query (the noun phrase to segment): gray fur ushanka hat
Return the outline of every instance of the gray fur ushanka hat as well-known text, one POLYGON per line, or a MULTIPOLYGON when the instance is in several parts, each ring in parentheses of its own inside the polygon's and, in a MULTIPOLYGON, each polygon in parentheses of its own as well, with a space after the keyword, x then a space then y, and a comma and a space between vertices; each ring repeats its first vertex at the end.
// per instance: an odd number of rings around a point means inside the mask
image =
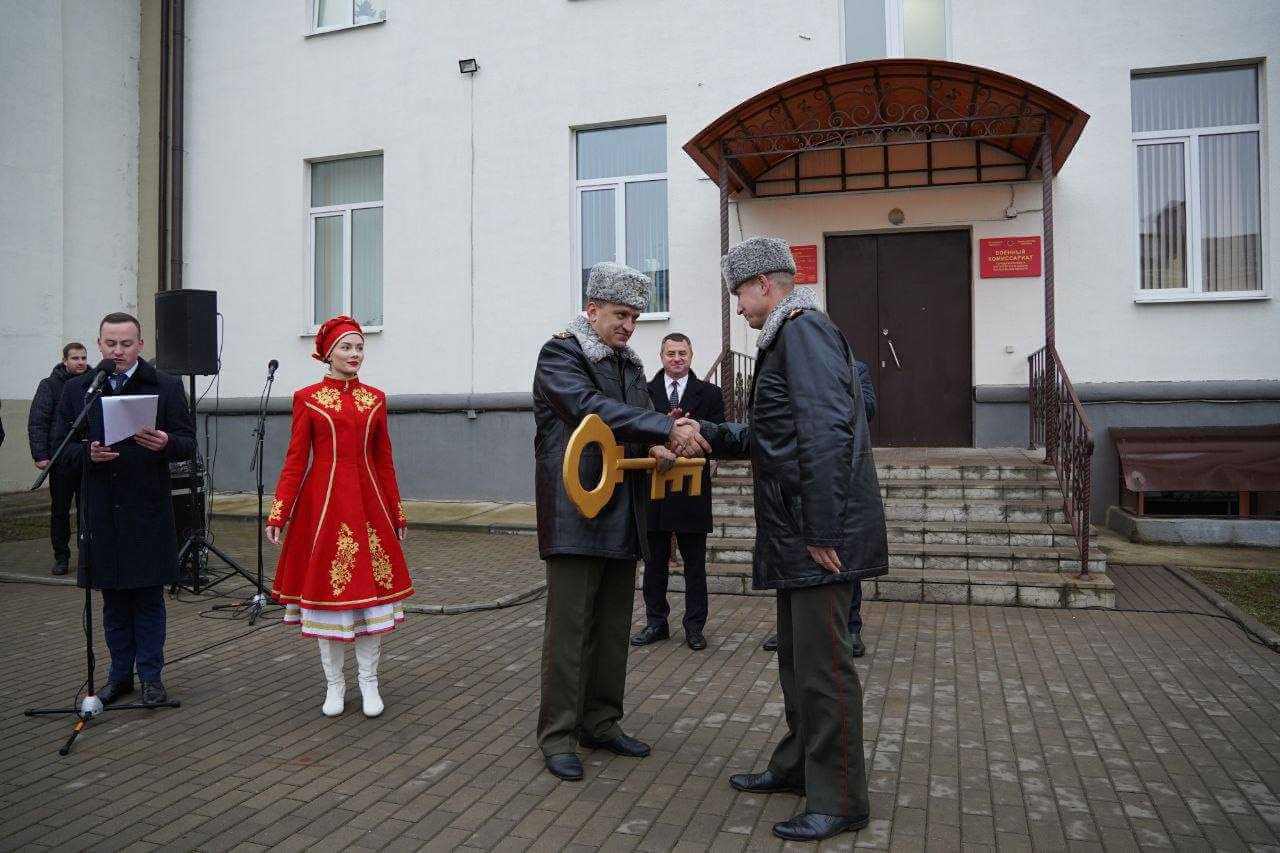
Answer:
POLYGON ((726 287, 732 293, 744 282, 757 276, 777 272, 796 273, 796 268, 788 242, 778 238, 760 236, 751 238, 731 248, 721 261, 722 276, 726 287))
POLYGON ((598 263, 591 268, 587 281, 586 296, 588 300, 626 305, 643 312, 648 307, 650 290, 652 285, 650 279, 642 273, 626 265, 606 261, 598 263))

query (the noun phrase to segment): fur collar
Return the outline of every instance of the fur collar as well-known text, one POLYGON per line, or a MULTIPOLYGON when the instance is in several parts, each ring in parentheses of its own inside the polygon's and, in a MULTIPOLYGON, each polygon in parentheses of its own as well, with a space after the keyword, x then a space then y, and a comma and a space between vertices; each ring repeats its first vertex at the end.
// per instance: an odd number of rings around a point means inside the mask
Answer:
POLYGON ((783 323, 795 309, 818 310, 818 305, 815 295, 809 287, 797 286, 789 294, 778 303, 768 316, 757 340, 757 350, 767 349, 773 342, 783 323))
MULTIPOLYGON (((588 322, 584 315, 579 314, 568 324, 567 329, 576 338, 587 357, 594 364, 599 363, 615 351, 602 341, 588 322)), ((639 356, 629 347, 624 347, 617 352, 626 360, 631 362, 643 375, 644 371, 643 363, 639 356)))

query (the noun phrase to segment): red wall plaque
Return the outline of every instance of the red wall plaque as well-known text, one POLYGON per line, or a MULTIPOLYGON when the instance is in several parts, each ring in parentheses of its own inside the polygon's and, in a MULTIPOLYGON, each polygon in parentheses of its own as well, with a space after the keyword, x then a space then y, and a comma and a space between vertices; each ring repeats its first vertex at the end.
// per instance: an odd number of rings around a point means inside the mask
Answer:
POLYGON ((807 245, 792 245, 791 250, 796 266, 796 275, 794 280, 796 284, 816 284, 818 280, 817 273, 817 248, 815 244, 807 245))
POLYGON ((1041 238, 1037 236, 1024 237, 990 238, 980 240, 980 277, 987 278, 1040 277, 1042 270, 1041 238))

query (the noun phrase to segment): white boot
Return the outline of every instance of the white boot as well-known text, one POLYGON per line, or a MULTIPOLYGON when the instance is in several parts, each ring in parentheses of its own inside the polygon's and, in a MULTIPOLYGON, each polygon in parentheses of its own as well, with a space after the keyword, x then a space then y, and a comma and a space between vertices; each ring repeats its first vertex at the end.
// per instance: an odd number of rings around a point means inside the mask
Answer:
POLYGON ((377 673, 380 654, 381 637, 377 635, 365 635, 355 638, 355 648, 358 665, 358 679, 362 697, 363 713, 368 717, 377 717, 384 711, 384 704, 379 694, 377 673))
POLYGON ((326 696, 322 709, 323 715, 331 717, 343 713, 344 705, 345 683, 343 670, 345 654, 344 643, 321 638, 318 641, 322 666, 325 674, 327 687, 326 696))

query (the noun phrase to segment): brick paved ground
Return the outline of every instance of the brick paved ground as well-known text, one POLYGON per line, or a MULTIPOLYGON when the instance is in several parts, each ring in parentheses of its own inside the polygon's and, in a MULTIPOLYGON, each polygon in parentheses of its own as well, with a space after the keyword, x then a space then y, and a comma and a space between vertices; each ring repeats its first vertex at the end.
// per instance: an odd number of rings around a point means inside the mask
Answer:
MULTIPOLYGON (((425 529, 411 529, 403 545, 416 591, 412 602, 425 605, 449 605, 488 602, 507 594, 531 591, 545 583, 544 565, 538 556, 535 536, 520 534, 492 534, 476 532, 447 532, 425 529)), ((218 518, 212 527, 215 545, 242 565, 252 576, 256 571, 256 525, 242 520, 218 518)), ((52 562, 50 547, 34 541, 0 542, 0 572, 47 576, 52 562)), ((280 549, 264 541, 264 575, 266 583, 270 584, 280 549)), ((227 584, 218 584, 215 590, 233 596, 247 595, 252 588, 232 577, 227 584)), ((227 572, 222 563, 213 558, 210 567, 211 576, 216 577, 227 572)))
MULTIPOLYGON (((78 592, 72 589, 10 583, 0 585, 7 616, 0 635, 0 848, 85 847, 256 849, 260 846, 325 849, 778 849, 769 826, 800 808, 797 797, 741 795, 726 786, 727 773, 762 767, 784 724, 774 657, 757 649, 773 622, 770 599, 716 595, 712 600, 708 651, 694 654, 676 640, 631 654, 626 726, 656 747, 642 762, 589 752, 584 783, 557 783, 543 772, 532 733, 537 701, 542 602, 458 616, 415 615, 387 641, 382 668, 387 714, 371 722, 352 709, 334 720, 320 717, 321 675, 313 645, 272 621, 257 626, 203 618, 206 601, 171 604, 166 681, 182 710, 108 715, 92 723, 69 759, 55 755, 69 728, 66 719, 25 719, 22 707, 66 702, 82 678, 78 592)), ((1234 624, 1206 616, 880 603, 866 605, 867 656, 858 663, 866 690, 866 731, 874 820, 868 829, 824 846, 908 849, 1280 849, 1280 658, 1247 641, 1234 624)), ((496 535, 483 544, 484 561, 523 565, 529 542, 496 535)), ((452 535, 438 540, 466 560, 476 546, 452 535)))

